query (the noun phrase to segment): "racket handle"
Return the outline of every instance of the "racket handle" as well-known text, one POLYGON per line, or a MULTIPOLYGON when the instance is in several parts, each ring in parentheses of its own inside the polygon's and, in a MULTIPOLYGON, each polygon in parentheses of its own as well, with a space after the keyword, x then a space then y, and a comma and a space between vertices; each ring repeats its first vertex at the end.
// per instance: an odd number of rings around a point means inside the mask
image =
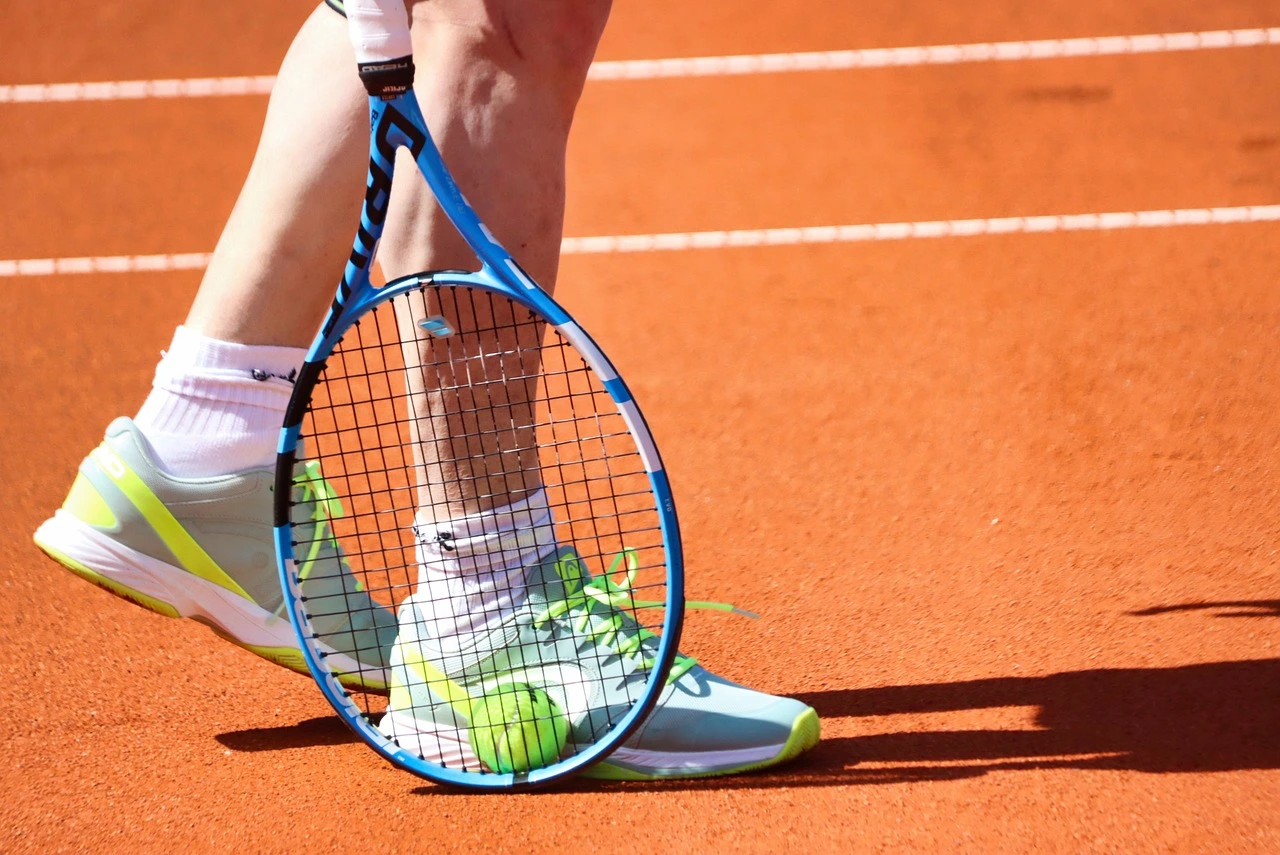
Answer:
POLYGON ((351 38, 360 70, 360 76, 370 94, 389 100, 411 88, 413 81, 412 47, 408 16, 403 0, 347 0, 344 4, 351 38))

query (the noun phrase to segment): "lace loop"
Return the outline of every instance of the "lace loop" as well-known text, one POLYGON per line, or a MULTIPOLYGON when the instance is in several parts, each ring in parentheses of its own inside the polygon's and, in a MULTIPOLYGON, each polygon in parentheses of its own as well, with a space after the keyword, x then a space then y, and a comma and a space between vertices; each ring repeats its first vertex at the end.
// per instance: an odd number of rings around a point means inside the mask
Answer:
MULTIPOLYGON (((338 544, 332 526, 332 521, 344 516, 345 512, 338 494, 324 478, 318 461, 304 461, 293 479, 293 486, 301 491, 296 505, 310 505, 310 520, 314 525, 312 538, 308 541, 307 552, 297 562, 299 583, 306 580, 315 566, 322 549, 330 543, 337 552, 338 544)), ((273 617, 280 617, 285 607, 285 600, 273 612, 273 617)), ((357 591, 364 590, 362 585, 357 578, 354 585, 357 591)))

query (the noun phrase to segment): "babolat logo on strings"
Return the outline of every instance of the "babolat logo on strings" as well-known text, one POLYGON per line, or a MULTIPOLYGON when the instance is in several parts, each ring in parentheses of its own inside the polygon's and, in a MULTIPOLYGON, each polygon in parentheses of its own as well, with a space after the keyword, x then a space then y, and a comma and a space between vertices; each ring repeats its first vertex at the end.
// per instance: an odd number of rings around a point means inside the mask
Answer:
POLYGON ((342 308, 351 294, 358 277, 366 278, 376 247, 377 242, 371 229, 379 234, 385 221, 390 195, 392 178, 390 172, 397 147, 404 146, 417 159, 427 142, 426 133, 389 102, 374 114, 373 152, 370 158, 368 181, 362 219, 358 229, 357 240, 349 259, 323 331, 326 336, 331 334, 342 308))
POLYGON ((435 315, 418 322, 418 325, 434 337, 441 338, 447 337, 453 335, 454 330, 443 316, 435 315))

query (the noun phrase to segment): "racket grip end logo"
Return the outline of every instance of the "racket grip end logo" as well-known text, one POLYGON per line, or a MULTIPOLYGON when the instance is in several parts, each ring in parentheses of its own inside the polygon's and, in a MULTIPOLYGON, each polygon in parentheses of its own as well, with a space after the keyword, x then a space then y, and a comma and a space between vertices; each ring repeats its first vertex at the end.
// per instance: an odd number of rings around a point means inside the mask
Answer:
POLYGON ((390 101, 411 89, 414 81, 415 68, 411 55, 384 62, 359 63, 359 75, 368 93, 385 101, 390 101))

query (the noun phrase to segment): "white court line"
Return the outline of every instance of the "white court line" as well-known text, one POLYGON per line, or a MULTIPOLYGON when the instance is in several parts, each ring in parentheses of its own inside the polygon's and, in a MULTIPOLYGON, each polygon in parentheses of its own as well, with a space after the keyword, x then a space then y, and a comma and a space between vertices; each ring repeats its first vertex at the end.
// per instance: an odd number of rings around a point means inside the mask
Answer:
POLYGON ((199 270, 207 267, 211 253, 177 254, 51 258, 41 258, 14 260, 0 260, 0 277, 27 276, 42 276, 60 274, 119 273, 182 270, 199 270))
MULTIPOLYGON (((633 80, 837 70, 1124 55, 1251 47, 1280 44, 1280 27, 1144 35, 902 47, 893 48, 596 62, 590 68, 588 80, 633 80)), ((186 98, 270 93, 275 77, 256 76, 0 86, 0 103, 31 103, 159 98, 186 98)))
MULTIPOLYGON (((1167 210, 867 224, 832 226, 564 238, 561 253, 568 255, 647 252, 832 243, 889 241, 913 239, 1170 227, 1196 225, 1280 222, 1280 204, 1276 205, 1167 210)), ((0 277, 45 276, 63 274, 114 273, 204 269, 210 259, 209 253, 0 260, 0 277)))
POLYGON ((275 81, 275 76, 143 80, 106 82, 16 85, 0 86, 0 103, 31 103, 188 98, 239 95, 265 95, 270 93, 275 81))
POLYGON ((1214 224, 1252 223, 1280 221, 1280 205, 1167 210, 908 222, 812 227, 567 238, 562 242, 562 254, 615 253, 877 241, 1010 234, 1108 230, 1214 224))
POLYGON ((973 62, 1028 60, 1187 51, 1280 44, 1280 28, 1250 29, 1089 38, 1060 39, 796 53, 602 62, 591 66, 588 79, 598 80, 741 75, 786 72, 934 65, 973 62))

